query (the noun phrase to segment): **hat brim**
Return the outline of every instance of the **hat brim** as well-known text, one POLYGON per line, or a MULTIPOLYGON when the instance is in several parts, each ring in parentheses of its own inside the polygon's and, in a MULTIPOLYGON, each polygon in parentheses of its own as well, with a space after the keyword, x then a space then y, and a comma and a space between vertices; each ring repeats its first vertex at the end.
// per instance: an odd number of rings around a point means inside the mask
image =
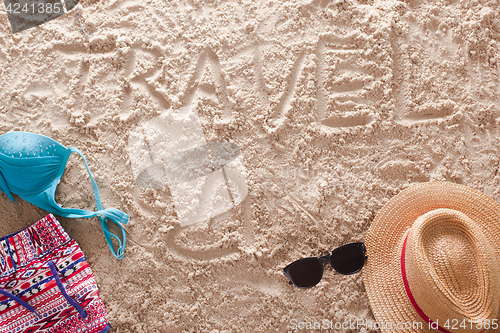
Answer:
POLYGON ((365 242, 368 258, 363 273, 363 279, 369 299, 376 321, 381 327, 381 332, 436 332, 437 330, 430 329, 414 308, 406 293, 401 272, 401 252, 405 236, 416 219, 420 216, 432 210, 440 208, 448 208, 462 212, 475 221, 486 237, 494 251, 498 261, 500 262, 500 204, 484 194, 476 190, 462 185, 446 182, 429 182, 415 185, 404 190, 389 200, 377 214, 369 229, 365 242), (418 323, 422 324, 421 329, 418 323))

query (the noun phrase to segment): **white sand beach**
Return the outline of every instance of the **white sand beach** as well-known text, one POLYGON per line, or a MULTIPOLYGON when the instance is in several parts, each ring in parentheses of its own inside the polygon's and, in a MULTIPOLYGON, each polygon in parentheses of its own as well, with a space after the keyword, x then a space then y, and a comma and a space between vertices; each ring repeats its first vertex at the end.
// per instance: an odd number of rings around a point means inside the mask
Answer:
MULTIPOLYGON (((58 218, 69 235, 79 243, 95 275, 113 333, 155 332, 381 332, 364 324, 355 329, 306 329, 306 323, 375 322, 363 282, 363 272, 344 277, 326 265, 322 282, 305 291, 288 284, 282 270, 288 263, 304 257, 323 255, 345 243, 363 241, 374 215, 391 197, 414 183, 443 180, 471 186, 500 201, 500 2, 496 0, 469 1, 297 0, 162 1, 84 0, 70 12, 39 26, 13 34, 4 5, 0 5, 0 134, 12 131, 28 131, 42 134, 83 152, 100 190, 104 207, 115 207, 129 214, 125 258, 117 261, 110 253, 97 218, 83 219, 58 218), (210 159, 193 163, 191 154, 206 154, 210 159)), ((72 154, 55 198, 66 207, 96 210, 92 187, 80 156, 72 154)), ((0 194, 0 237, 33 224, 48 213, 16 197, 13 204, 4 193, 0 194)))

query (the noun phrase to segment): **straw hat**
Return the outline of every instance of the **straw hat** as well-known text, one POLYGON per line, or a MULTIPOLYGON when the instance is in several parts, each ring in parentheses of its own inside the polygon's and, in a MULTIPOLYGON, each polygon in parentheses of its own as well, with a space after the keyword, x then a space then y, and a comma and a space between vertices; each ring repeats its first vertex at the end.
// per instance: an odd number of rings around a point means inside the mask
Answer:
POLYGON ((401 192, 390 200, 377 214, 369 230, 365 241, 368 258, 363 273, 363 278, 374 315, 383 332, 438 332, 437 325, 441 327, 443 332, 489 332, 500 331, 500 271, 500 204, 477 190, 461 185, 445 182, 432 182, 415 185, 401 192), (495 322, 499 325, 497 329, 493 329, 495 322))

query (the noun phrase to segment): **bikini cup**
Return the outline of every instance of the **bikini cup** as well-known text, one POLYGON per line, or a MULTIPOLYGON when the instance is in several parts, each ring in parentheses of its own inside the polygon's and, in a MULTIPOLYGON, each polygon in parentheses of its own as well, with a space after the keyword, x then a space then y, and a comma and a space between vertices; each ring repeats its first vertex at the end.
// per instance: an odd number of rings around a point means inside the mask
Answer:
POLYGON ((128 223, 129 215, 115 208, 103 209, 97 185, 92 176, 85 158, 81 151, 73 147, 67 148, 58 142, 48 137, 39 134, 27 132, 10 132, 0 136, 0 189, 13 201, 12 193, 33 204, 51 213, 70 218, 85 218, 97 216, 100 220, 104 235, 112 253, 118 260, 123 258, 126 241, 126 235, 122 224, 128 223), (55 201, 55 192, 65 169, 69 156, 73 151, 82 157, 92 183, 97 208, 97 212, 80 209, 64 208, 55 201), (123 243, 121 239, 109 231, 107 223, 107 218, 121 228, 123 243), (118 242, 118 248, 115 253, 112 237, 118 242))

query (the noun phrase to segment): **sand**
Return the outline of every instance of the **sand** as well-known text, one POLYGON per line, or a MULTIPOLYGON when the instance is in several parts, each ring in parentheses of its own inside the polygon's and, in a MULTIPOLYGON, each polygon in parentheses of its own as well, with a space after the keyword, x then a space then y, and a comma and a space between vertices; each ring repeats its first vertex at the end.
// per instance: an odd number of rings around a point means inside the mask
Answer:
MULTIPOLYGON (((82 150, 100 187, 104 207, 116 207, 131 215, 125 259, 115 260, 107 246, 97 219, 59 219, 69 235, 78 241, 96 277, 113 332, 309 332, 317 329, 297 329, 309 323, 343 323, 357 319, 370 324, 374 319, 363 284, 363 273, 343 277, 326 266, 323 281, 311 290, 301 290, 289 285, 281 270, 289 263, 305 256, 322 255, 341 244, 363 240, 376 212, 395 194, 414 183, 441 180, 465 184, 500 200, 499 66, 500 61, 499 1, 324 1, 87 1, 59 18, 35 28, 12 34, 4 7, 0 5, 0 133, 16 130, 37 132, 82 150), (228 159, 216 162, 213 149, 207 154, 208 142, 227 142, 233 150, 221 152, 228 159), (193 150, 204 163, 169 169, 167 164, 180 159, 188 164, 193 150)), ((67 207, 95 209, 91 185, 80 157, 71 157, 55 198, 67 207)), ((47 214, 17 197, 13 204, 1 193, 0 202, 2 236, 25 227, 47 214)), ((365 328, 322 330, 336 332, 379 332, 365 328)))

